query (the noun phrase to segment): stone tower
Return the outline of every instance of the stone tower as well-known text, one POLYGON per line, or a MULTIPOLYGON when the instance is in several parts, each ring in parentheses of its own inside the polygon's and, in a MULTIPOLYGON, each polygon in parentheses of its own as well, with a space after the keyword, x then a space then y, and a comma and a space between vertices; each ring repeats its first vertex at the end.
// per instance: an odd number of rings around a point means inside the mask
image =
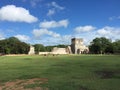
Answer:
POLYGON ((88 51, 88 47, 86 47, 83 43, 83 39, 81 38, 75 38, 71 39, 71 50, 73 54, 77 54, 86 53, 88 51))
POLYGON ((30 49, 28 53, 30 55, 34 55, 35 53, 34 47, 32 46, 30 46, 30 49))

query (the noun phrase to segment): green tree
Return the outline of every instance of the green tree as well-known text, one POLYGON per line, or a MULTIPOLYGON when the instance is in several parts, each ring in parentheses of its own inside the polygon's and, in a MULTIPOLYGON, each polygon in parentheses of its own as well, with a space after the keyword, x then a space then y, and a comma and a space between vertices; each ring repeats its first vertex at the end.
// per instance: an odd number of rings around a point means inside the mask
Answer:
POLYGON ((111 40, 104 37, 100 37, 102 38, 97 38, 93 39, 93 40, 90 45, 89 48, 89 49, 91 53, 100 54, 107 53, 109 51, 105 50, 111 47, 109 47, 111 44, 111 40))
POLYGON ((115 40, 117 41, 113 42, 113 52, 116 53, 120 54, 120 40, 115 40))
POLYGON ((45 47, 41 44, 36 44, 34 45, 36 54, 38 54, 41 50, 41 52, 45 51, 45 47))
POLYGON ((12 37, 2 40, 0 40, 0 53, 9 54, 27 54, 29 50, 29 45, 23 42, 22 42, 18 39, 14 37, 12 37))
POLYGON ((45 49, 45 51, 49 51, 47 52, 53 51, 51 50, 55 47, 53 46, 46 46, 45 49))

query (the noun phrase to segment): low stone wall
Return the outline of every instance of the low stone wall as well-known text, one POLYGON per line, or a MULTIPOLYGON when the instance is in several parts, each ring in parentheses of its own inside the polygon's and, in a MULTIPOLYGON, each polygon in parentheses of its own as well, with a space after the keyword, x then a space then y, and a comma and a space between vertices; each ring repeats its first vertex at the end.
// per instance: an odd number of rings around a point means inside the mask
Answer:
POLYGON ((52 51, 53 52, 39 52, 39 55, 46 55, 50 54, 53 55, 64 54, 68 54, 66 50, 66 48, 60 48, 54 47, 52 51))
POLYGON ((52 52, 39 52, 39 56, 40 55, 50 54, 52 52))

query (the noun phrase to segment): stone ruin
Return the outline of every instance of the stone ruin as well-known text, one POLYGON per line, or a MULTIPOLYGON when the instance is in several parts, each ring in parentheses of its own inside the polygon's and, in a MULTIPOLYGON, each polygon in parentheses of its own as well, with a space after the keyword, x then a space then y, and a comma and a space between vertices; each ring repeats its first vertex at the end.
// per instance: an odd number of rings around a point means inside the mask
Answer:
MULTIPOLYGON (((85 54, 89 53, 89 48, 84 45, 83 40, 82 38, 72 38, 71 41, 71 45, 66 48, 62 48, 54 47, 52 51, 50 52, 39 52, 39 55, 52 54, 85 54)), ((34 47, 32 46, 30 46, 30 49, 28 53, 30 55, 34 55, 35 53, 34 47)))
POLYGON ((68 54, 67 49, 65 48, 60 48, 54 47, 52 51, 52 54, 68 54))
POLYGON ((89 48, 84 45, 83 40, 82 38, 74 38, 72 39, 71 40, 71 47, 70 45, 71 49, 71 53, 74 54, 84 54, 89 52, 89 48))
POLYGON ((29 49, 28 55, 34 55, 35 54, 35 50, 33 46, 30 46, 30 51, 29 49))
POLYGON ((89 52, 89 51, 88 47, 85 46, 83 42, 83 39, 79 38, 72 38, 71 41, 71 45, 66 48, 62 48, 54 47, 52 51, 50 52, 39 52, 39 54, 85 54, 89 52))

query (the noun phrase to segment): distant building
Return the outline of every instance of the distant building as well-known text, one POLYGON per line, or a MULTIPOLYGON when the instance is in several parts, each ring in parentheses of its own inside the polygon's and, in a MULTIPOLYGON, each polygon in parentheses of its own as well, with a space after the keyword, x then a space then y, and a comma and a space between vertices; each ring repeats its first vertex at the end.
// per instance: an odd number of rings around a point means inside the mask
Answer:
POLYGON ((89 51, 88 47, 86 47, 83 43, 83 39, 81 38, 75 38, 71 39, 71 52, 74 54, 79 54, 88 53, 89 51))
POLYGON ((66 48, 62 48, 54 47, 52 51, 52 54, 68 54, 66 48))
POLYGON ((71 41, 71 45, 66 48, 62 48, 54 47, 52 51, 50 52, 39 52, 39 55, 48 54, 85 54, 89 52, 89 51, 88 47, 85 46, 83 42, 83 39, 79 38, 72 38, 71 41))
POLYGON ((30 49, 28 53, 30 55, 34 55, 35 53, 34 47, 32 46, 30 46, 30 49))

